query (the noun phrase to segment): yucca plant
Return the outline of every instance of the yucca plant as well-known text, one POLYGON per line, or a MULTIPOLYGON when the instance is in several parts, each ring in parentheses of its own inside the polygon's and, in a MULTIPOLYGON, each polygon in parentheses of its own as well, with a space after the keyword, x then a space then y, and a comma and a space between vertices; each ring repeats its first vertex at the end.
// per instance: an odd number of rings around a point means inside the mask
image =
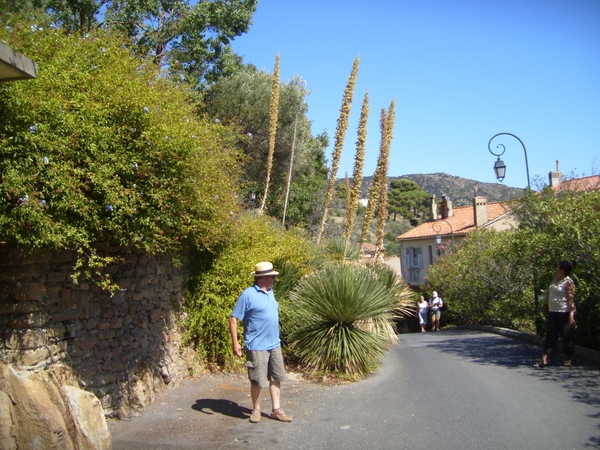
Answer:
POLYGON ((332 262, 355 261, 359 259, 359 250, 357 245, 347 244, 345 238, 341 237, 337 237, 325 241, 322 247, 322 251, 326 260, 332 262))
POLYGON ((333 263, 301 280, 291 294, 292 307, 301 323, 289 337, 290 346, 301 361, 314 371, 327 371, 344 375, 352 379, 359 379, 378 367, 391 343, 385 324, 391 322, 397 299, 393 292, 381 283, 375 273, 364 265, 343 263, 333 263))
POLYGON ((393 268, 385 264, 380 264, 371 266, 380 283, 381 283, 396 297, 396 304, 392 311, 393 318, 401 318, 415 315, 416 314, 414 306, 415 302, 414 293, 409 286, 398 276, 393 268))

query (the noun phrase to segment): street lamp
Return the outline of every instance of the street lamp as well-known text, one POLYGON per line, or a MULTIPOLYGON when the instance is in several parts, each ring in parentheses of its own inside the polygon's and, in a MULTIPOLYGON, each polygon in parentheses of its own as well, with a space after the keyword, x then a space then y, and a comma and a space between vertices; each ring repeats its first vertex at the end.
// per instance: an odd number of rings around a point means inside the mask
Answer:
POLYGON ((499 157, 504 154, 505 150, 504 144, 497 144, 496 149, 502 147, 502 152, 498 153, 494 153, 491 148, 491 144, 492 140, 498 136, 502 135, 506 135, 511 136, 518 140, 522 146, 524 151, 526 168, 528 187, 528 189, 531 189, 529 173, 528 165, 528 161, 526 149, 524 143, 516 135, 509 133, 503 132, 495 135, 489 140, 488 145, 488 149, 491 154, 498 157, 497 161, 495 162, 494 169, 497 178, 501 183, 504 179, 506 174, 506 166, 504 162, 499 157))
POLYGON ((453 249, 454 247, 454 234, 452 225, 446 220, 444 219, 439 219, 439 220, 432 222, 432 229, 437 233, 436 238, 436 242, 437 244, 441 244, 441 240, 442 240, 440 233, 442 229, 441 225, 436 222, 444 221, 450 228, 451 234, 451 239, 453 249), (436 224, 438 225, 436 228, 436 224))
MULTIPOLYGON (((502 147, 502 152, 497 154, 492 151, 490 145, 493 139, 501 135, 506 135, 511 136, 518 140, 522 146, 524 151, 528 186, 528 190, 531 191, 527 154, 525 146, 521 139, 514 134, 503 132, 492 136, 488 143, 488 148, 489 152, 498 158, 494 166, 494 170, 497 178, 501 183, 505 177, 506 171, 506 166, 500 157, 505 151, 505 146, 502 144, 498 144, 496 148, 502 147)), ((537 274, 534 268, 533 279, 534 300, 536 329, 538 334, 541 334, 541 322, 537 314, 539 310, 539 301, 536 290, 537 288, 537 274)))

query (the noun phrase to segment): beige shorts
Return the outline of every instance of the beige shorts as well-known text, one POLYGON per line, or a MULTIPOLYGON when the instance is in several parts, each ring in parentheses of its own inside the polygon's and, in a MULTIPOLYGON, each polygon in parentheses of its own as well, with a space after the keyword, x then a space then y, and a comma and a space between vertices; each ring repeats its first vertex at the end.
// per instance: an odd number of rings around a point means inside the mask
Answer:
POLYGON ((248 377, 252 384, 256 384, 264 388, 268 387, 270 381, 286 381, 286 376, 281 347, 277 347, 268 351, 256 351, 246 350, 246 354, 247 360, 245 364, 248 369, 248 377))

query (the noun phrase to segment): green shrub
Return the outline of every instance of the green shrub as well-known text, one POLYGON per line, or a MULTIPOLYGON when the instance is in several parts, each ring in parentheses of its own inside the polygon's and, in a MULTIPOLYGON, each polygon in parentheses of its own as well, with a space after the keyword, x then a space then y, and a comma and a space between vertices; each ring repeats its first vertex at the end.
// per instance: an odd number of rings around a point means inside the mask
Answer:
POLYGON ((93 266, 100 270, 103 260, 95 255, 95 244, 106 243, 136 247, 152 252, 165 252, 188 244, 202 249, 216 246, 227 238, 237 211, 236 187, 237 153, 232 144, 234 133, 220 124, 197 118, 188 90, 158 77, 154 64, 132 56, 122 43, 122 37, 100 31, 84 36, 68 35, 45 24, 12 23, 0 28, 0 39, 38 63, 39 77, 29 81, 3 84, 0 91, 0 240, 30 250, 46 247, 54 249, 78 249, 83 260, 77 266, 81 271, 93 266))
MULTIPOLYGON (((232 344, 229 329, 229 318, 238 297, 244 289, 252 285, 254 280, 251 274, 256 263, 262 261, 271 261, 280 275, 274 287, 275 296, 279 302, 283 302, 291 286, 311 268, 309 264, 314 250, 308 236, 302 231, 293 229, 285 230, 280 224, 265 216, 253 217, 245 214, 236 225, 240 227, 233 231, 227 245, 215 256, 209 256, 202 262, 204 266, 192 281, 187 307, 189 322, 186 342, 194 346, 202 357, 210 364, 228 369, 236 365, 231 348, 232 344)), ((282 321, 287 316, 282 313, 282 321)), ((282 324, 282 331, 287 330, 282 324)))

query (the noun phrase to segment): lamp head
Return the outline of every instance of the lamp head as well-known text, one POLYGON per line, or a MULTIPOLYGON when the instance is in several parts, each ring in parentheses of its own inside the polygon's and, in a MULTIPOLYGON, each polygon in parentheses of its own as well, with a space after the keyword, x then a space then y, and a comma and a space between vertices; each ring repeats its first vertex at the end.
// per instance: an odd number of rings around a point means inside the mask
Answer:
POLYGON ((506 171, 506 166, 504 162, 498 157, 497 161, 495 162, 494 169, 497 179, 501 182, 504 180, 506 171))

